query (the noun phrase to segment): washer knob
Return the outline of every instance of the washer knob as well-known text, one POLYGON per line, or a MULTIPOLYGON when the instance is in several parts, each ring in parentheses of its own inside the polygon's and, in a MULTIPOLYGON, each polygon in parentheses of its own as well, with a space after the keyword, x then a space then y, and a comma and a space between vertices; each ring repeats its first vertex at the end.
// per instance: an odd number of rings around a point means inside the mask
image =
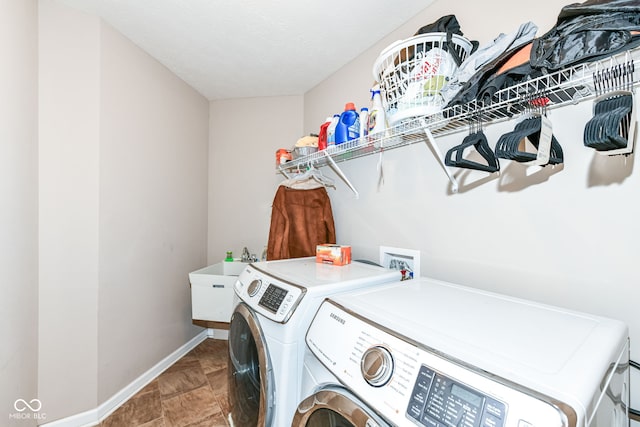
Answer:
POLYGON ((366 382, 372 386, 377 387, 381 387, 388 383, 392 376, 394 368, 394 364, 393 357, 387 348, 380 346, 374 346, 366 350, 363 355, 361 361, 361 372, 366 382))
POLYGON ((255 296, 259 291, 261 287, 262 283, 260 279, 254 279, 249 285, 247 289, 247 294, 251 297, 255 296))

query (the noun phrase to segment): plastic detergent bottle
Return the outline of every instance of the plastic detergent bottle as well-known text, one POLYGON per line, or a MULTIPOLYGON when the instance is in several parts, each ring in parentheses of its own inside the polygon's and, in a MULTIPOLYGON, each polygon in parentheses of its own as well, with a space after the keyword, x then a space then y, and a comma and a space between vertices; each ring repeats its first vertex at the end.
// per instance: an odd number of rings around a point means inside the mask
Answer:
POLYGON ((345 106, 345 111, 341 114, 337 126, 336 124, 335 139, 335 144, 337 145, 358 138, 360 126, 359 121, 359 116, 353 103, 347 103, 345 106))
POLYGON ((368 133, 371 134, 386 130, 386 121, 385 112, 382 103, 380 91, 379 87, 374 87, 371 91, 372 95, 371 102, 372 102, 371 109, 369 113, 368 122, 368 133))
POLYGON ((324 123, 320 126, 320 130, 318 138, 318 150, 323 150, 327 148, 327 129, 331 123, 332 117, 327 117, 327 118, 324 123))
POLYGON ((328 147, 336 145, 335 144, 335 130, 339 120, 340 115, 336 114, 332 117, 330 124, 327 129, 327 145, 328 147))
POLYGON ((360 125, 359 129, 359 133, 360 137, 362 137, 368 135, 368 119, 369 111, 367 107, 363 107, 360 111, 359 120, 360 125))

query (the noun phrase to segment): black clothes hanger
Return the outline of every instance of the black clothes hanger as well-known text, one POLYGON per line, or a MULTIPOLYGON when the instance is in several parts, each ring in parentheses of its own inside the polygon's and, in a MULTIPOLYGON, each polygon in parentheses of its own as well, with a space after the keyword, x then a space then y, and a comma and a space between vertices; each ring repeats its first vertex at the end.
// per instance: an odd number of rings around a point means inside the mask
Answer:
POLYGON ((599 151, 610 151, 625 148, 629 142, 629 134, 632 123, 632 114, 634 103, 633 93, 626 91, 616 91, 599 98, 594 102, 594 116, 585 124, 583 139, 584 145, 599 151))
POLYGON ((500 166, 497 158, 489 145, 485 134, 482 129, 482 123, 481 110, 477 110, 469 123, 470 133, 463 139, 462 143, 448 150, 445 156, 445 165, 462 168, 478 170, 492 173, 500 170, 500 166), (468 147, 473 147, 487 163, 482 163, 463 158, 464 152, 468 147))
MULTIPOLYGON (((540 134, 542 126, 542 115, 535 115, 522 121, 516 125, 514 130, 501 136, 498 141, 495 148, 496 157, 512 160, 519 162, 526 162, 535 161, 538 156, 537 152, 529 152, 521 150, 521 144, 526 138, 537 150, 539 146, 540 134)), ((553 165, 563 163, 563 151, 556 137, 552 136, 549 159, 548 164, 553 165)))
POLYGON ((593 116, 586 124, 584 129, 583 140, 584 145, 606 155, 627 154, 631 153, 633 149, 636 123, 633 87, 634 82, 635 62, 628 58, 623 64, 616 64, 606 69, 596 71, 593 75, 594 88, 600 95, 595 99, 593 109, 593 116))
POLYGON ((468 135, 464 138, 461 144, 452 148, 446 153, 445 160, 445 165, 450 166, 471 169, 489 172, 496 172, 500 170, 500 166, 497 158, 489 145, 486 137, 483 131, 480 129, 475 132, 468 135), (487 164, 477 162, 463 158, 463 153, 465 149, 473 146, 476 150, 487 162, 487 164), (452 157, 455 153, 455 159, 452 157))
MULTIPOLYGON (((552 135, 549 160, 548 164, 554 165, 563 163, 563 151, 561 146, 558 141, 554 135, 552 135)), ((539 145, 540 131, 539 131, 528 136, 529 139, 537 150, 539 145)), ((542 117, 537 117, 538 122, 537 126, 541 126, 542 117)))

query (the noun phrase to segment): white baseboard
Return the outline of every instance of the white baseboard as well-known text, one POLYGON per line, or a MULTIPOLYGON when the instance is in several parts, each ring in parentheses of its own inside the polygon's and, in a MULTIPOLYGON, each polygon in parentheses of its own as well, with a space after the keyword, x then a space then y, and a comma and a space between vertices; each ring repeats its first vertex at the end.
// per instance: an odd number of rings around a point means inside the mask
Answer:
POLYGON ((89 427, 97 425, 147 385, 178 360, 189 352, 207 338, 226 339, 221 337, 217 332, 226 332, 210 329, 206 329, 158 363, 95 409, 41 425, 43 427, 89 427))
POLYGON ((229 330, 211 329, 206 330, 212 334, 208 336, 211 338, 219 339, 224 340, 228 340, 229 330))

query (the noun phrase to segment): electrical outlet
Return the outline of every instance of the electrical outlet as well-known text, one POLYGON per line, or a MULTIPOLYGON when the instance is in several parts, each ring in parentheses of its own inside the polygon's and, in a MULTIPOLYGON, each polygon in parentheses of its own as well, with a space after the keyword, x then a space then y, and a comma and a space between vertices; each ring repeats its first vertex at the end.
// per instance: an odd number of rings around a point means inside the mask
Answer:
POLYGON ((417 250, 380 246, 380 263, 383 267, 396 270, 403 270, 407 272, 404 277, 403 280, 420 277, 420 251, 417 250))

